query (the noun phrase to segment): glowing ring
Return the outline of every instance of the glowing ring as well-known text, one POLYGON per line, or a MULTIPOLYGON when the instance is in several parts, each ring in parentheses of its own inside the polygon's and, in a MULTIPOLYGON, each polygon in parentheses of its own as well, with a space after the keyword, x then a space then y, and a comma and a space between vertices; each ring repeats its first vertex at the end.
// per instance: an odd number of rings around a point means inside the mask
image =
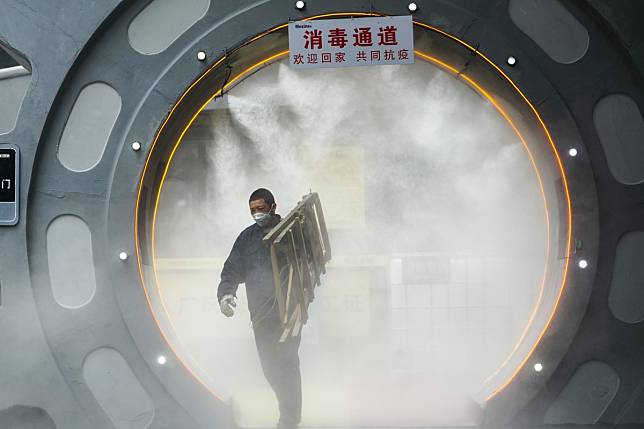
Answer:
MULTIPOLYGON (((547 320, 537 338, 528 352, 509 378, 484 399, 489 400, 510 384, 524 366, 540 342, 548 328, 557 309, 566 284, 572 233, 572 215, 569 191, 564 169, 551 136, 544 122, 533 105, 510 78, 501 69, 482 53, 465 42, 441 30, 417 21, 413 21, 414 25, 425 28, 450 38, 480 56, 502 76, 517 92, 530 108, 539 122, 553 150, 562 179, 567 206, 568 231, 567 236, 563 279, 554 304, 547 320)), ((541 305, 544 293, 550 246, 548 207, 540 175, 528 146, 519 131, 505 111, 497 104, 492 96, 473 80, 453 67, 420 51, 415 51, 416 55, 451 72, 464 81, 492 104, 511 126, 526 149, 538 179, 546 216, 547 236, 546 264, 543 275, 540 292, 529 321, 513 349, 498 369, 484 381, 487 382, 507 365, 523 342, 541 305)), ((184 361, 176 351, 162 329, 151 303, 143 274, 139 243, 138 218, 142 186, 150 159, 159 137, 175 111, 195 85, 225 60, 225 55, 207 69, 203 74, 184 91, 165 119, 156 134, 147 156, 141 175, 137 192, 134 219, 134 229, 137 264, 142 287, 151 313, 159 330, 170 349, 181 363, 205 389, 218 399, 222 400, 184 361)), ((155 234, 156 214, 163 183, 175 152, 180 145, 183 137, 201 111, 220 93, 252 72, 288 54, 288 49, 258 62, 244 70, 228 81, 224 87, 213 94, 197 111, 185 127, 172 150, 162 176, 155 199, 151 238, 152 262, 155 284, 158 289, 154 240, 155 234)), ((374 13, 332 13, 305 18, 309 20, 335 16, 381 16, 374 13)), ((282 24, 251 39, 242 46, 249 44, 268 34, 286 27, 289 24, 282 24)), ((162 306, 172 329, 176 332, 162 298, 162 306)))

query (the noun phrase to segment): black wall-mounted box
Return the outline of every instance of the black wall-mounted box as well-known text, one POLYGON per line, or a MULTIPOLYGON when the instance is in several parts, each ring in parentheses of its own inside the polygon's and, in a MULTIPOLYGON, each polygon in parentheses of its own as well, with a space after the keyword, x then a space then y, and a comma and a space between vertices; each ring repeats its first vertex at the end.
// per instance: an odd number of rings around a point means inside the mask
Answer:
POLYGON ((0 144, 0 226, 6 226, 17 225, 19 218, 19 150, 17 146, 8 144, 0 144))

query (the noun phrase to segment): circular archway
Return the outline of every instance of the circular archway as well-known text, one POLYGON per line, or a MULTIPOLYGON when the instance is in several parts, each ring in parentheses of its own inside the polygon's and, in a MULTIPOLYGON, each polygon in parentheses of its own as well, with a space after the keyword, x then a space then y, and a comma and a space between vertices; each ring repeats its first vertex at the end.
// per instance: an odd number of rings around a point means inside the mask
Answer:
MULTIPOLYGON (((158 132, 143 170, 137 204, 137 256, 143 286, 158 325, 177 356, 213 394, 243 404, 271 397, 261 390, 261 378, 243 317, 234 324, 217 316, 215 280, 236 233, 244 227, 245 195, 260 185, 279 189, 281 207, 293 205, 310 187, 319 192, 327 209, 335 261, 311 317, 312 337, 303 345, 303 369, 315 374, 308 387, 317 404, 333 404, 333 398, 346 398, 336 414, 323 418, 311 408, 306 425, 392 423, 407 415, 407 424, 477 424, 479 415, 463 413, 473 401, 482 405, 503 389, 526 364, 552 319, 565 285, 570 249, 572 215, 567 182, 557 146, 534 107, 501 69, 472 47, 446 33, 416 21, 414 33, 417 63, 411 66, 294 72, 284 62, 288 47, 284 24, 259 35, 218 60, 184 92, 158 132), (369 403, 391 403, 404 397, 404 391, 419 399, 398 404, 399 414, 368 415, 353 398, 369 396, 369 403), (441 403, 440 417, 426 405, 441 403), (334 373, 347 382, 337 384, 334 373), (234 371, 238 362, 246 371, 234 371)), ((239 407, 242 424, 267 424, 266 417, 239 407)))
MULTIPOLYGON (((370 10, 362 2, 308 4, 305 11, 292 11, 292 5, 272 1, 229 5, 228 15, 218 5, 197 16, 192 27, 183 29, 159 52, 132 49, 127 30, 148 8, 165 2, 131 2, 94 11, 95 33, 85 44, 62 49, 70 55, 51 59, 51 51, 33 47, 34 80, 14 132, 2 138, 23 144, 21 160, 29 191, 23 198, 26 217, 6 239, 12 249, 6 273, 18 282, 33 286, 13 316, 44 334, 39 341, 19 340, 35 356, 51 355, 49 366, 19 364, 42 379, 56 380, 62 395, 42 401, 58 425, 74 426, 85 412, 95 427, 106 427, 126 416, 144 416, 155 425, 205 427, 225 424, 229 407, 224 379, 215 371, 209 380, 207 363, 188 335, 201 331, 188 329, 176 317, 169 272, 195 273, 197 252, 182 260, 162 249, 165 209, 181 203, 174 175, 184 170, 199 131, 223 130, 220 114, 257 127, 243 113, 263 110, 255 98, 258 83, 289 69, 280 64, 277 26, 289 16, 305 17, 339 9, 370 10), (79 100, 90 101, 87 116, 99 108, 111 114, 101 139, 88 139, 82 131, 75 134, 78 146, 96 149, 92 163, 75 167, 60 158, 84 161, 84 151, 58 151, 62 136, 71 127, 87 124, 69 119, 78 111, 79 100), (141 395, 101 395, 104 377, 117 368, 141 395), (157 237, 159 249, 157 262, 151 258, 151 208, 159 195, 157 237), (209 104, 208 98, 239 76, 222 97, 209 104), (168 166, 165 186, 159 186, 173 147, 176 155, 168 166), (243 45, 268 27, 276 30, 243 45), (146 168, 146 183, 139 187, 140 173, 146 168), (240 73, 256 64, 246 80, 240 73), (137 202, 137 232, 132 220, 137 202), (199 51, 215 62, 199 60, 199 51), (160 281, 154 283, 154 263, 160 281), (141 274, 146 288, 138 287, 141 274), (182 130, 185 140, 177 146, 182 130)), ((468 91, 479 104, 464 105, 461 114, 475 118, 486 113, 502 135, 512 127, 481 89, 499 104, 528 144, 513 141, 526 162, 533 153, 536 168, 519 169, 535 180, 541 175, 546 203, 529 213, 551 214, 549 223, 533 223, 536 229, 551 227, 550 255, 557 260, 546 269, 551 278, 535 286, 514 339, 472 396, 485 406, 486 419, 494 424, 542 423, 548 407, 557 411, 557 398, 607 365, 585 364, 588 360, 603 361, 623 374, 635 374, 642 359, 626 360, 623 355, 640 356, 631 340, 639 328, 616 319, 606 305, 616 244, 627 231, 641 229, 640 185, 632 183, 632 171, 620 170, 609 157, 626 153, 613 122, 606 120, 612 106, 637 119, 642 75, 604 23, 596 21, 589 5, 564 4, 591 40, 561 64, 539 37, 511 13, 520 1, 461 4, 421 1, 414 17, 435 27, 437 47, 450 45, 443 56, 428 48, 420 52, 444 64, 421 61, 407 69, 409 82, 397 82, 412 101, 419 95, 408 90, 428 81, 449 82, 448 89, 468 91), (513 86, 512 81, 534 106, 553 137, 551 144, 534 111, 513 86), (569 212, 558 153, 565 172, 573 211, 569 212), (587 72, 591 66, 608 62, 614 66, 587 72), (471 49, 448 36, 447 32, 469 42, 471 49), (574 249, 561 246, 572 233, 574 249), (413 76, 423 63, 431 71, 413 76), (510 53, 517 60, 512 67, 506 62, 510 53), (495 77, 488 80, 480 69, 488 70, 495 77), (571 147, 578 151, 576 157, 566 155, 571 147), (559 268, 569 260, 568 272, 559 268)), ((362 255, 332 269, 379 271, 380 311, 373 311, 386 326, 403 312, 407 321, 425 310, 392 303, 394 286, 421 304, 427 298, 408 275, 439 276, 441 271, 408 270, 411 266, 440 267, 440 258, 428 258, 426 248, 412 254, 414 236, 405 250, 384 252, 386 263, 362 255)), ((607 420, 625 420, 637 410, 637 386, 622 383, 615 397, 615 383, 600 388, 608 392, 591 417, 607 407, 607 420)), ((384 194, 403 202, 387 211, 404 213, 411 224, 425 218, 425 211, 408 211, 409 192, 369 193, 367 203, 381 202, 384 194)), ((432 121, 420 121, 422 109, 401 103, 401 113, 416 121, 403 129, 410 133, 432 121)), ((528 25, 557 14, 557 10, 527 10, 528 25)), ((421 367, 430 353, 402 346, 399 363, 417 353, 421 367)), ((413 184, 420 192, 428 183, 426 171, 418 167, 413 184)), ((396 158, 404 165, 421 164, 432 157, 420 149, 416 159, 396 158)), ((204 262, 202 272, 214 271, 211 288, 216 286, 217 257, 204 262)), ((155 29, 166 35, 168 28, 147 20, 146 42, 155 29)), ((559 19, 546 19, 556 35, 569 28, 559 19)), ((389 5, 381 12, 407 14, 406 5, 389 5)), ((318 316, 330 309, 320 308, 338 297, 316 301, 318 316)), ((194 293, 179 303, 189 308, 200 295, 194 293)), ((330 71, 307 81, 314 89, 330 71)), ((280 195, 280 208, 287 211, 290 195, 280 195)), ((381 217, 380 211, 369 210, 365 222, 381 217)), ((213 301, 207 302, 212 319, 219 321, 213 301)), ((366 73, 361 76, 382 84, 384 78, 366 73)), ((623 157, 625 168, 636 166, 635 158, 623 157)), ((239 219, 244 215, 244 197, 233 195, 240 200, 239 219)), ((480 210, 468 219, 481 225, 480 210)), ((525 257, 523 263, 536 266, 536 258, 525 257)), ((622 298, 621 305, 629 310, 632 301, 622 298)), ((559 423, 567 417, 549 413, 559 423)), ((383 110, 374 102, 366 110, 383 110)), ((469 151, 457 159, 471 161, 469 151)), ((539 190, 524 195, 539 199, 539 190)), ((78 17, 70 13, 61 23, 78 17)), ((423 325, 409 322, 404 329, 423 325)), ((410 137, 401 148, 412 147, 410 137)), ((312 320, 309 339, 315 338, 312 320)), ((223 232, 216 241, 229 240, 223 232)), ((25 381, 25 388, 39 388, 25 381)))

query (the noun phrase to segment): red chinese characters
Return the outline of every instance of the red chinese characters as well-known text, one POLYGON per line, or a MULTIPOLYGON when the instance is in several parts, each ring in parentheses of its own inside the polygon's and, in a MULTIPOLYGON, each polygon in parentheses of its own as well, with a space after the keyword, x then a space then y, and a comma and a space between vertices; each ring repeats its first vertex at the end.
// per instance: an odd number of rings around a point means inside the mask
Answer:
POLYGON ((413 63, 413 40, 410 44, 410 31, 407 24, 396 18, 376 20, 369 18, 363 20, 331 20, 327 23, 318 25, 304 24, 294 27, 302 29, 297 36, 299 42, 296 48, 291 49, 291 64, 307 67, 316 66, 329 67, 345 65, 366 65, 408 63, 413 63))
POLYGON ((379 39, 378 45, 397 45, 398 43, 396 39, 396 33, 397 29, 393 26, 387 26, 383 28, 379 27, 380 31, 377 35, 378 35, 379 39))
MULTIPOLYGON (((378 46, 389 46, 398 45, 397 37, 396 33, 398 29, 394 26, 379 27, 377 35, 379 39, 378 46)), ((328 42, 330 47, 344 48, 348 42, 346 30, 342 28, 331 28, 328 34, 328 42)), ((322 49, 323 45, 323 35, 321 30, 315 29, 311 31, 307 30, 304 35, 305 42, 304 49, 322 49)), ((370 27, 359 27, 354 29, 354 39, 353 46, 373 46, 373 41, 370 27)))
POLYGON ((304 36, 305 42, 305 49, 322 49, 322 31, 317 29, 311 31, 306 30, 304 36))
POLYGON ((372 39, 372 35, 370 27, 360 27, 354 29, 354 35, 353 33, 354 41, 353 46, 372 46, 373 44, 372 39))
POLYGON ((333 47, 343 48, 347 45, 348 41, 346 31, 347 30, 340 28, 329 29, 329 39, 328 41, 330 46, 333 47))

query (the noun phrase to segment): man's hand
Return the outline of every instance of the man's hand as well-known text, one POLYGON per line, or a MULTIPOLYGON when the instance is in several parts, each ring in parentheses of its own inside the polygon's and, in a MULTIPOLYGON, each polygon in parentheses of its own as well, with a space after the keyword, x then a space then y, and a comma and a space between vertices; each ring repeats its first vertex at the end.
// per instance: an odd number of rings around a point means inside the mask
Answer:
POLYGON ((226 316, 231 318, 234 314, 234 309, 236 306, 235 296, 228 294, 223 296, 220 302, 220 306, 221 312, 226 316))

